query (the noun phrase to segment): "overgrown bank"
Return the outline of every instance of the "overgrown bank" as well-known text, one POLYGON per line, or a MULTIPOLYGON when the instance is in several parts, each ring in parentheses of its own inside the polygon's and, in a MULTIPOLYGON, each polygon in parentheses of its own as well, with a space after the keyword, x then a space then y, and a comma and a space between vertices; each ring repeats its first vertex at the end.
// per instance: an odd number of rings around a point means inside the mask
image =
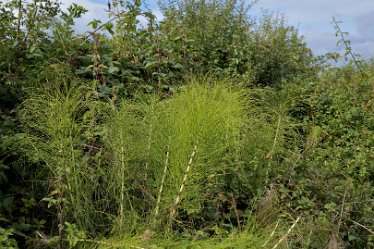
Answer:
POLYGON ((94 31, 83 36, 73 33, 74 20, 86 12, 82 7, 74 4, 63 13, 55 1, 45 0, 28 4, 16 0, 0 4, 1 30, 0 95, 1 100, 0 181, 0 245, 5 248, 366 248, 373 246, 373 87, 372 63, 334 68, 322 59, 316 59, 293 27, 288 27, 282 18, 265 14, 259 22, 248 16, 250 5, 235 1, 187 1, 177 4, 164 2, 161 7, 166 20, 160 22, 137 1, 126 3, 112 1, 109 13, 115 21, 106 23, 91 22, 94 31), (146 17, 147 23, 140 26, 138 16, 146 17), (101 33, 104 29, 113 35, 108 37, 101 33))

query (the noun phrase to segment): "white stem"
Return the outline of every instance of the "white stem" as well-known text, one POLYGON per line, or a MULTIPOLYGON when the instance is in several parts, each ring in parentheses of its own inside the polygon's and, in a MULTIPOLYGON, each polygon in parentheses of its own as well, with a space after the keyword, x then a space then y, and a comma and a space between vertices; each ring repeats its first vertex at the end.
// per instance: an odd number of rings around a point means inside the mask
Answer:
POLYGON ((188 175, 191 169, 193 160, 195 156, 197 148, 197 145, 195 145, 191 155, 190 156, 188 164, 182 181, 178 194, 176 198, 172 209, 170 215, 171 219, 175 218, 176 210, 176 206, 180 203, 181 199, 181 195, 182 195, 185 184, 187 180, 188 175))
POLYGON ((158 196, 157 201, 155 212, 155 222, 157 215, 158 217, 159 210, 159 206, 161 201, 161 197, 165 180, 168 166, 169 160, 169 149, 166 154, 166 158, 163 173, 161 183, 158 196))
POLYGON ((276 249, 289 235, 296 225, 300 219, 300 216, 299 216, 294 223, 288 230, 286 234, 283 236, 282 237, 272 249, 276 249))

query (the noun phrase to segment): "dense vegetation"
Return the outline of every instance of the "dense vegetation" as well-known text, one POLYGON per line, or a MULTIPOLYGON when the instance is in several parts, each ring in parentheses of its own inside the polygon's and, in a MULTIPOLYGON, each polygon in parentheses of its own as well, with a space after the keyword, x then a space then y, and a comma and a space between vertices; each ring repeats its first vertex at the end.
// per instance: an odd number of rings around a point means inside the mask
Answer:
POLYGON ((108 6, 109 22, 94 20, 89 24, 92 31, 77 35, 74 28, 75 20, 86 13, 84 7, 74 4, 63 11, 57 0, 40 0, 27 3, 20 0, 0 2, 0 247, 8 249, 19 248, 335 248, 374 248, 373 194, 374 170, 374 64, 359 60, 352 53, 347 39, 336 21, 337 32, 352 61, 344 66, 334 67, 329 63, 330 59, 341 60, 341 55, 334 53, 316 58, 295 28, 287 25, 283 17, 266 12, 258 19, 249 15, 251 4, 238 0, 174 1, 161 1, 160 6, 165 20, 159 21, 137 0, 131 2, 113 1, 108 6))

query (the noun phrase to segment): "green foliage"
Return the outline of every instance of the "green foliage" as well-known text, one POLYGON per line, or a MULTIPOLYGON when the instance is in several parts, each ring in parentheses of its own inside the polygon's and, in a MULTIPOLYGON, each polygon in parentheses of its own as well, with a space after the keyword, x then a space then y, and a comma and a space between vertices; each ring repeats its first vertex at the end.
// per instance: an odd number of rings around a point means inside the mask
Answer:
POLYGON ((165 17, 160 26, 161 47, 173 53, 167 57, 172 58, 176 55, 180 58, 177 62, 182 64, 184 69, 197 73, 203 73, 212 72, 234 76, 242 76, 251 83, 262 85, 276 85, 296 77, 308 77, 313 75, 312 69, 313 57, 295 28, 287 26, 283 17, 278 17, 265 12, 258 23, 247 16, 252 4, 247 4, 243 1, 184 1, 176 3, 163 1, 162 10, 165 17))
POLYGON ((232 1, 185 1, 176 3, 172 2, 163 1, 162 7, 162 11, 165 17, 160 26, 162 45, 166 47, 172 54, 177 54, 179 61, 187 71, 193 71, 197 73, 218 72, 222 73, 225 72, 233 74, 243 74, 249 70, 248 63, 250 51, 251 38, 249 34, 252 24, 246 15, 251 5, 244 2, 232 1))
MULTIPOLYGON (((315 100, 317 110, 314 119, 317 125, 326 132, 325 137, 318 148, 314 149, 308 159, 324 166, 313 170, 317 181, 323 181, 325 185, 334 186, 335 192, 325 193, 325 200, 340 207, 326 213, 344 215, 339 228, 346 236, 355 234, 357 229, 351 220, 373 227, 371 219, 373 212, 369 211, 371 204, 366 202, 373 196, 372 176, 374 172, 374 168, 371 148, 373 143, 372 135, 373 129, 372 123, 373 113, 368 105, 371 101, 373 86, 369 81, 361 81, 361 72, 352 72, 350 67, 339 70, 339 77, 332 70, 331 75, 326 75, 316 90, 315 100)), ((365 237, 359 236, 349 240, 350 245, 357 248, 365 247, 365 237)))
POLYGON ((2 86, 19 86, 20 81, 24 80, 26 73, 30 73, 29 70, 39 65, 45 58, 45 50, 46 46, 49 42, 48 29, 52 27, 53 20, 58 14, 60 10, 58 1, 50 0, 36 1, 32 3, 27 3, 23 1, 13 0, 6 3, 0 3, 2 26, 1 35, 0 39, 2 45, 0 49, 1 55, 1 62, 0 66, 1 70, 0 77, 2 86))
POLYGON ((0 228, 0 244, 1 248, 8 249, 18 249, 18 246, 16 240, 10 237, 12 235, 13 231, 12 229, 8 229, 0 228))
POLYGON ((248 214, 244 227, 243 233, 239 234, 235 232, 229 235, 228 235, 217 227, 215 228, 216 232, 215 236, 210 236, 203 230, 196 231, 195 233, 184 233, 182 238, 178 239, 178 238, 167 239, 158 235, 154 235, 150 237, 147 237, 148 230, 138 237, 125 238, 123 237, 112 237, 107 239, 97 240, 81 240, 79 244, 80 248, 116 249, 125 247, 130 248, 161 248, 165 249, 170 248, 194 248, 198 249, 203 248, 220 248, 224 249, 233 248, 267 248, 266 245, 269 241, 272 241, 271 234, 275 235, 274 230, 273 232, 267 227, 259 227, 253 215, 248 214))
MULTIPOLYGON (((300 131, 304 138, 301 153, 294 165, 295 174, 283 188, 281 197, 285 203, 289 202, 289 208, 302 212, 310 217, 303 225, 302 232, 310 235, 306 248, 320 248, 329 243, 336 243, 346 248, 366 248, 371 246, 372 236, 372 205, 372 180, 373 170, 371 146, 372 142, 372 118, 371 101, 373 84, 368 80, 362 81, 362 73, 349 66, 341 68, 331 69, 313 84, 305 85, 304 98, 301 115, 296 118, 302 121, 304 127, 300 131), (356 232, 361 234, 356 236, 356 232)), ((306 243, 305 239, 297 240, 293 243, 306 243)), ((370 67, 365 68, 369 73, 370 67)))
POLYGON ((284 17, 264 12, 258 20, 248 15, 253 3, 233 0, 185 1, 160 1, 164 18, 161 22, 139 1, 111 1, 108 6, 109 21, 95 20, 89 23, 91 31, 84 34, 75 34, 74 22, 88 11, 74 3, 62 12, 58 1, 46 0, 28 2, 13 0, 0 5, 0 247, 9 248, 132 248, 340 248, 371 248, 373 244, 373 121, 373 63, 358 61, 352 51, 346 35, 335 21, 338 36, 355 63, 335 69, 328 61, 342 59, 336 52, 315 59, 296 29, 287 25, 284 17))
POLYGON ((188 219, 201 227, 206 225, 201 219, 207 215, 213 217, 218 214, 219 198, 210 195, 222 195, 227 182, 227 175, 234 173, 230 166, 233 162, 235 150, 234 146, 239 143, 239 133, 243 124, 244 108, 240 92, 230 91, 221 84, 210 86, 210 81, 206 81, 206 85, 190 84, 172 99, 162 101, 150 98, 148 105, 123 102, 118 110, 114 109, 109 114, 106 145, 110 152, 108 159, 111 163, 108 169, 108 199, 118 202, 117 206, 120 232, 124 229, 123 221, 134 230, 137 219, 145 214, 163 224, 170 222, 167 217, 178 208, 182 214, 180 219, 188 219))
POLYGON ((95 20, 90 23, 94 30, 86 39, 92 37, 94 41, 93 52, 82 57, 83 67, 78 73, 88 76, 91 72, 89 68, 95 58, 94 67, 99 68, 94 75, 103 84, 123 95, 132 94, 134 90, 165 92, 173 92, 174 88, 184 82, 188 73, 203 75, 207 73, 234 77, 238 79, 244 79, 244 85, 256 84, 261 85, 280 85, 287 80, 295 78, 306 78, 314 76, 313 57, 295 28, 286 26, 284 18, 274 16, 270 14, 265 14, 259 23, 247 15, 252 4, 234 1, 198 1, 162 2, 161 7, 164 17, 160 23, 151 12, 147 11, 135 2, 122 3, 115 1, 109 12, 111 18, 109 22, 103 23, 99 20, 95 20), (104 38, 98 33, 107 30, 112 35, 111 39, 104 38), (146 20, 145 26, 139 24, 139 17, 146 20))
POLYGON ((362 61, 360 61, 356 58, 357 54, 356 56, 352 51, 351 44, 351 42, 347 37, 349 33, 347 32, 343 32, 339 25, 343 22, 339 21, 337 21, 334 16, 332 22, 334 25, 334 27, 336 31, 335 35, 336 37, 340 37, 339 41, 337 42, 337 46, 339 46, 339 44, 343 44, 345 47, 345 51, 344 55, 345 57, 349 56, 351 57, 353 62, 357 68, 363 74, 361 66, 362 61))
POLYGON ((164 127, 157 131, 158 139, 163 135, 162 144, 156 145, 163 147, 169 157, 161 161, 168 160, 168 170, 166 178, 160 212, 161 214, 166 212, 165 217, 170 212, 171 219, 177 218, 175 212, 179 209, 179 219, 187 219, 196 226, 205 226, 204 221, 219 219, 219 211, 223 204, 219 201, 219 196, 229 195, 228 190, 228 176, 232 174, 235 155, 235 147, 239 142, 239 136, 242 126, 245 121, 244 104, 240 91, 230 91, 222 85, 210 86, 210 81, 206 81, 205 85, 200 86, 195 83, 188 86, 172 99, 164 103, 164 110, 157 122, 164 127), (163 206, 169 207, 164 210, 163 206))
POLYGON ((91 177, 89 173, 92 169, 86 164, 86 160, 83 150, 85 130, 87 129, 86 122, 82 115, 87 112, 87 108, 86 103, 89 96, 84 93, 84 86, 78 86, 76 79, 73 76, 69 77, 69 71, 63 69, 63 65, 54 65, 47 69, 50 70, 44 79, 44 84, 50 84, 41 91, 37 89, 30 93, 26 101, 23 103, 24 107, 21 120, 26 124, 26 129, 27 135, 23 136, 24 141, 24 145, 30 159, 37 163, 39 162, 45 165, 44 169, 46 173, 44 181, 48 184, 49 193, 46 198, 41 199, 48 203, 48 208, 52 207, 56 210, 59 227, 59 235, 62 236, 62 227, 66 219, 75 221, 79 227, 89 231, 92 226, 91 214, 92 205, 87 198, 94 194, 91 177), (64 79, 60 78, 63 74, 64 79))
POLYGON ((106 177, 105 181, 106 185, 103 190, 107 197, 106 198, 112 203, 110 211, 115 215, 117 220, 113 221, 118 227, 113 229, 120 234, 130 231, 137 228, 137 222, 147 206, 146 198, 143 191, 149 191, 145 184, 143 176, 138 173, 146 173, 144 167, 144 161, 142 162, 141 152, 148 146, 144 144, 149 139, 146 137, 142 137, 142 125, 137 115, 139 112, 136 106, 123 101, 118 109, 115 107, 109 112, 106 127, 107 133, 104 139, 104 144, 108 151, 107 159, 109 163, 105 173, 106 177), (141 202, 144 197, 144 203, 141 202))
POLYGON ((265 12, 262 16, 259 23, 254 27, 253 36, 253 41, 250 48, 253 51, 250 57, 251 65, 255 73, 255 82, 260 85, 266 86, 271 85, 279 86, 285 82, 291 81, 295 79, 304 79, 313 76, 313 66, 314 59, 311 51, 306 45, 303 37, 300 37, 296 28, 287 26, 284 16, 278 16, 265 12))

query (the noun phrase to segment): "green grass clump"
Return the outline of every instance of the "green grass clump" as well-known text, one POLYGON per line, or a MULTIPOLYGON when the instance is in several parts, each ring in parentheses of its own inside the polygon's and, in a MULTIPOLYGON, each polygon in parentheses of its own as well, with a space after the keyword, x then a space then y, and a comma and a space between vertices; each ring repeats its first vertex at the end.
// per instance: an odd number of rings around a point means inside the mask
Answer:
POLYGON ((254 190, 266 184, 271 174, 278 171, 275 167, 283 145, 285 131, 289 121, 282 101, 275 101, 271 93, 250 92, 234 87, 228 82, 215 82, 210 78, 192 80, 171 98, 163 99, 155 95, 142 96, 129 100, 121 100, 116 106, 113 101, 106 105, 87 105, 97 99, 94 94, 86 93, 72 81, 49 88, 44 93, 36 92, 25 101, 30 138, 34 155, 48 166, 48 176, 51 180, 51 194, 45 200, 56 208, 59 224, 60 241, 67 242, 79 248, 89 246, 108 248, 118 245, 117 241, 142 246, 147 241, 163 248, 210 248, 256 248, 270 233, 267 229, 274 221, 276 198, 269 203, 270 209, 256 211, 259 219, 257 224, 245 214, 246 210, 253 208, 254 198, 259 195, 254 190), (251 100, 262 95, 265 104, 246 100, 249 96, 251 100), (273 113, 263 108, 274 108, 273 113), (104 236, 111 239, 93 239, 104 236))
POLYGON ((47 80, 49 84, 43 89, 36 89, 32 90, 24 104, 23 114, 22 118, 27 126, 27 132, 25 144, 29 146, 27 150, 30 158, 45 165, 45 172, 38 177, 45 177, 45 183, 48 183, 47 188, 49 192, 43 200, 48 203, 48 207, 53 206, 56 210, 60 233, 62 237, 62 228, 66 220, 73 220, 82 229, 86 231, 92 231, 92 224, 94 208, 90 197, 94 195, 95 183, 95 177, 92 173, 83 151, 84 139, 84 135, 86 128, 82 116, 87 110, 87 98, 84 87, 78 86, 79 82, 66 74, 61 82, 60 71, 56 70, 55 75, 51 74, 47 80))
POLYGON ((183 249, 203 249, 214 248, 225 249, 240 248, 245 249, 272 248, 276 242, 275 238, 276 236, 275 229, 270 227, 259 227, 254 215, 248 215, 242 231, 240 234, 238 230, 234 230, 230 233, 217 234, 213 236, 209 236, 202 231, 197 231, 193 234, 170 238, 166 238, 161 234, 154 234, 148 237, 147 231, 141 235, 129 237, 118 236, 100 240, 83 240, 79 242, 79 248, 92 249, 114 249, 127 248, 142 249, 147 248, 170 249, 174 248, 183 249))
POLYGON ((109 164, 106 182, 108 197, 116 210, 118 226, 117 232, 122 233, 137 230, 134 221, 138 220, 147 221, 152 230, 161 225, 168 224, 168 232, 172 227, 172 223, 181 221, 187 217, 196 217, 204 211, 216 197, 228 184, 226 176, 231 174, 237 145, 239 141, 241 128, 245 119, 244 113, 245 109, 242 92, 237 90, 231 90, 222 84, 213 84, 209 82, 205 84, 200 84, 193 82, 171 98, 163 101, 153 97, 146 100, 131 103, 123 101, 120 106, 109 111, 107 125, 107 133, 105 143, 109 164))

